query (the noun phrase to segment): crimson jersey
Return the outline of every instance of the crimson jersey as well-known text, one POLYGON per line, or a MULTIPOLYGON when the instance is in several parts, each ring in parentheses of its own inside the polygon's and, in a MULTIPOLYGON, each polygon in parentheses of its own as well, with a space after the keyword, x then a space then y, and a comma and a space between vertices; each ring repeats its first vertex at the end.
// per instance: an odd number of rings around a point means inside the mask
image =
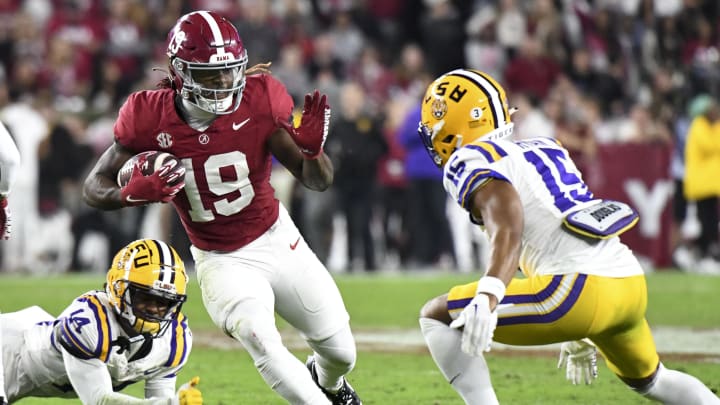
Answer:
POLYGON ((239 109, 231 114, 218 116, 205 131, 198 131, 190 127, 179 115, 174 104, 175 92, 170 89, 138 92, 131 94, 120 110, 114 129, 116 141, 131 151, 159 150, 169 152, 181 159, 186 169, 184 190, 174 198, 173 203, 193 245, 204 250, 232 251, 250 243, 265 232, 277 220, 279 204, 270 185, 271 155, 267 143, 268 138, 277 129, 276 118, 287 122, 292 113, 293 102, 283 84, 267 74, 248 76, 239 109))

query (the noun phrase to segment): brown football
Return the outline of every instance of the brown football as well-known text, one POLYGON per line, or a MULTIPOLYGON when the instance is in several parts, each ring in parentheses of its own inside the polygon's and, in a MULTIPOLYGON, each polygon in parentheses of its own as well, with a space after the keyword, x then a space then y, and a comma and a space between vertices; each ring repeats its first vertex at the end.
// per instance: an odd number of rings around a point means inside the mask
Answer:
MULTIPOLYGON (((169 153, 160 151, 146 151, 137 154, 128 159, 120 169, 117 175, 117 182, 120 187, 124 187, 130 179, 134 166, 138 165, 143 175, 147 176, 152 174, 166 164, 172 164, 172 168, 181 167, 182 163, 177 157, 169 153)), ((184 170, 180 174, 168 184, 174 185, 184 181, 184 170)))

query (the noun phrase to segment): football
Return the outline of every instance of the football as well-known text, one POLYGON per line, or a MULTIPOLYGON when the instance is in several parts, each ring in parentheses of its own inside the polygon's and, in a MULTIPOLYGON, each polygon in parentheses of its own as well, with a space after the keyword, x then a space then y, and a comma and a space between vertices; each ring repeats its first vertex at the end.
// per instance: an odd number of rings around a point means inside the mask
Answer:
MULTIPOLYGON (((134 166, 138 165, 143 175, 148 176, 158 170, 164 165, 174 161, 173 168, 182 166, 180 159, 170 153, 159 151, 145 151, 135 155, 126 161, 120 169, 117 175, 117 182, 120 187, 124 187, 130 179, 134 166)), ((168 184, 172 186, 184 181, 184 171, 178 171, 177 177, 171 180, 168 184)))

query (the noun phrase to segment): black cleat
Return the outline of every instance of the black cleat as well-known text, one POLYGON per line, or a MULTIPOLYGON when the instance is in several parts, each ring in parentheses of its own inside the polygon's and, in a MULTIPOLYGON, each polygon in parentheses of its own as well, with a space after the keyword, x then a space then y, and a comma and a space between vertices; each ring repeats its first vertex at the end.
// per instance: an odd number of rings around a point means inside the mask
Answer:
POLYGON ((315 360, 313 356, 309 356, 306 365, 313 379, 316 384, 333 404, 334 405, 362 405, 362 403, 355 391, 343 376, 343 383, 340 389, 335 394, 328 391, 318 383, 318 377, 315 368, 315 360))

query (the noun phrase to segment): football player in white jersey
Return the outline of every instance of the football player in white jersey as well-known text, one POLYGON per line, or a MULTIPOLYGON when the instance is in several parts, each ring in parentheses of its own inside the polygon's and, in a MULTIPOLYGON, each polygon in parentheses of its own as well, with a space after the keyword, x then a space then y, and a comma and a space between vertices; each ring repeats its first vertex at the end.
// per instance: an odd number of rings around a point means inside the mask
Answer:
POLYGON ((10 215, 7 198, 17 173, 20 163, 20 157, 18 149, 8 131, 4 125, 0 122, 0 239, 8 239, 10 235, 10 215))
POLYGON ((90 291, 77 297, 56 319, 37 306, 0 315, 0 330, 4 383, 0 384, 5 403, 28 397, 79 398, 83 404, 124 405, 202 405, 202 395, 196 387, 199 380, 197 376, 175 392, 176 376, 187 361, 192 345, 192 337, 187 320, 180 310, 186 298, 187 275, 182 260, 171 246, 157 240, 143 239, 132 242, 117 253, 108 272, 104 291, 90 291), (145 400, 117 392, 126 386, 144 380, 145 400))
POLYGON ((566 150, 552 138, 533 138, 515 142, 510 140, 513 126, 504 89, 490 76, 480 71, 457 69, 441 76, 430 84, 424 97, 419 132, 433 160, 444 172, 444 186, 449 195, 469 212, 470 219, 484 228, 492 244, 487 273, 476 282, 451 288, 449 292, 428 301, 421 310, 420 326, 432 356, 442 373, 467 404, 498 404, 483 353, 489 351, 491 340, 512 345, 539 345, 562 342, 560 364, 566 368, 566 377, 575 384, 589 383, 597 376, 596 349, 602 353, 610 369, 631 389, 647 398, 670 404, 720 404, 720 400, 695 377, 664 367, 660 361, 646 318, 647 292, 643 270, 629 248, 617 237, 637 222, 637 213, 624 203, 598 199, 588 188, 566 150), (514 278, 519 267, 525 277, 514 278))

